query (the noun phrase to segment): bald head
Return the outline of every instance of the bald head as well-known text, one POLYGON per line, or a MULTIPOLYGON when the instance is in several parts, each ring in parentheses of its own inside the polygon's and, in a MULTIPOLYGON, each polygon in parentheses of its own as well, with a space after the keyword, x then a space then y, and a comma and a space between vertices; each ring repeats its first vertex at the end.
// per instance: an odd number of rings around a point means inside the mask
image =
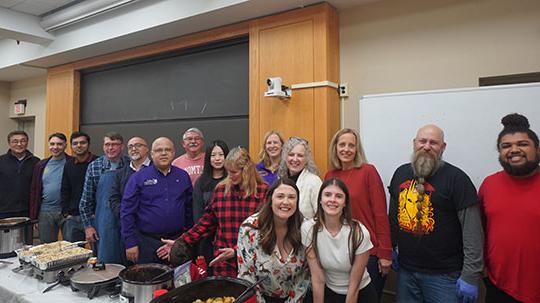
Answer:
POLYGON ((433 152, 440 158, 445 149, 446 145, 444 141, 444 133, 442 129, 437 126, 433 124, 429 124, 420 128, 417 132, 416 136, 413 140, 414 151, 423 150, 429 152, 433 152))
POLYGON ((151 154, 154 165, 161 171, 165 171, 169 169, 174 157, 175 152, 174 148, 174 144, 169 138, 163 137, 159 137, 152 143, 152 147, 151 154))

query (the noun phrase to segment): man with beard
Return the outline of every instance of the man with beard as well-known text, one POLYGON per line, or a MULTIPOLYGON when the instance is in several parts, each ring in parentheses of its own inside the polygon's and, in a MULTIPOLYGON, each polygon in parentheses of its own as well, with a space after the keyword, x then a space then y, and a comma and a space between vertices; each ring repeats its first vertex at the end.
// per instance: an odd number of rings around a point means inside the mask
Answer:
POLYGON ((61 189, 61 195, 62 213, 64 220, 62 227, 62 235, 65 240, 72 242, 85 240, 85 235, 79 212, 79 203, 83 188, 86 171, 88 166, 97 157, 89 151, 90 143, 90 138, 88 134, 77 131, 71 134, 70 138, 72 154, 72 158, 67 160, 63 170, 61 189))
POLYGON ((161 238, 169 239, 179 237, 185 229, 189 228, 193 225, 192 194, 193 190, 188 174, 183 170, 171 165, 175 152, 173 142, 168 138, 160 137, 153 142, 151 151, 152 165, 140 170, 131 176, 127 182, 120 208, 122 236, 126 249, 126 255, 129 260, 135 263, 159 263, 163 261, 157 257, 156 250, 162 245, 161 238))
POLYGON ((503 129, 500 133, 497 140, 497 147, 499 154, 499 161, 504 170, 487 177, 483 182, 479 191, 479 196, 484 217, 484 224, 486 235, 486 250, 485 259, 487 276, 484 280, 486 287, 486 302, 524 302, 528 303, 540 302, 540 284, 538 278, 538 269, 540 269, 540 173, 539 162, 540 154, 539 139, 536 133, 531 130, 527 118, 518 114, 509 114, 502 119, 503 129))
POLYGON ((151 162, 148 156, 149 149, 145 140, 140 137, 133 137, 127 142, 128 154, 131 161, 128 165, 118 171, 115 178, 111 192, 110 204, 114 214, 119 218, 120 205, 125 187, 131 175, 143 168, 149 166, 151 162))
POLYGON ((185 154, 181 155, 172 162, 172 165, 182 169, 186 171, 189 175, 193 186, 203 171, 205 154, 204 151, 204 137, 202 131, 194 127, 190 128, 184 132, 182 140, 182 146, 185 150, 185 154))
POLYGON ((483 266, 483 234, 476 190, 469 177, 460 169, 442 160, 442 155, 446 147, 443 130, 434 125, 427 125, 419 129, 413 141, 413 151, 412 162, 402 165, 395 171, 389 187, 390 195, 390 215, 392 243, 395 255, 395 262, 399 267, 397 281, 397 302, 476 302, 478 295, 478 286, 483 266))
POLYGON ((64 219, 62 215, 61 196, 61 182, 63 175, 64 165, 69 157, 65 152, 67 145, 67 137, 62 133, 52 133, 48 139, 48 145, 51 156, 38 162, 34 168, 30 196, 30 205, 29 207, 31 219, 39 218, 39 235, 41 243, 49 243, 57 241, 59 232, 64 219))

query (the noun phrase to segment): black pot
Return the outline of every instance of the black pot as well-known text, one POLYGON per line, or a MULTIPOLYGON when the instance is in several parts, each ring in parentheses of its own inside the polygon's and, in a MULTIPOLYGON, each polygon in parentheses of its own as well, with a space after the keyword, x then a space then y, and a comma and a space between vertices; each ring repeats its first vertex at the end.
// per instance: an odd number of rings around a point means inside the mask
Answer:
POLYGON ((244 279, 225 277, 210 277, 186 284, 152 300, 151 303, 191 303, 198 299, 205 300, 211 297, 218 297, 231 296, 236 298, 252 284, 244 279))

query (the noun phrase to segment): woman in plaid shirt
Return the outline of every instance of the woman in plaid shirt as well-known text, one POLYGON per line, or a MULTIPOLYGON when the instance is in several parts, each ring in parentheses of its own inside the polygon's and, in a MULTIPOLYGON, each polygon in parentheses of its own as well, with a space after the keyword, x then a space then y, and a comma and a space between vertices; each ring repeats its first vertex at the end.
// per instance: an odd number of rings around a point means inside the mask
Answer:
POLYGON ((228 175, 223 181, 216 186, 212 199, 198 223, 176 240, 163 240, 166 244, 158 249, 157 254, 162 258, 170 258, 172 263, 181 263, 179 255, 184 254, 182 247, 194 245, 203 238, 215 234, 213 243, 214 249, 214 258, 209 265, 213 267, 214 276, 237 277, 236 249, 239 227, 246 218, 255 213, 259 204, 264 202, 267 186, 256 171, 255 165, 251 160, 247 150, 241 147, 235 147, 228 155, 225 161, 225 165, 228 175))

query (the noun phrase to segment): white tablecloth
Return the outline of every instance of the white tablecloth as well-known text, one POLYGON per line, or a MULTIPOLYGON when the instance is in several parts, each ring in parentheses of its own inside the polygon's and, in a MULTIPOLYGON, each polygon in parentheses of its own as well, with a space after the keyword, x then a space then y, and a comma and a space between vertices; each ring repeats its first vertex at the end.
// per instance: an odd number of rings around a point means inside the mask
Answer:
POLYGON ((85 292, 73 292, 69 286, 58 285, 43 295, 42 291, 51 285, 20 273, 13 272, 12 269, 19 266, 17 257, 3 260, 13 262, 13 265, 0 264, 0 302, 5 303, 76 303, 80 302, 89 303, 100 303, 119 302, 119 298, 110 298, 108 294, 103 293, 89 301, 85 292))

